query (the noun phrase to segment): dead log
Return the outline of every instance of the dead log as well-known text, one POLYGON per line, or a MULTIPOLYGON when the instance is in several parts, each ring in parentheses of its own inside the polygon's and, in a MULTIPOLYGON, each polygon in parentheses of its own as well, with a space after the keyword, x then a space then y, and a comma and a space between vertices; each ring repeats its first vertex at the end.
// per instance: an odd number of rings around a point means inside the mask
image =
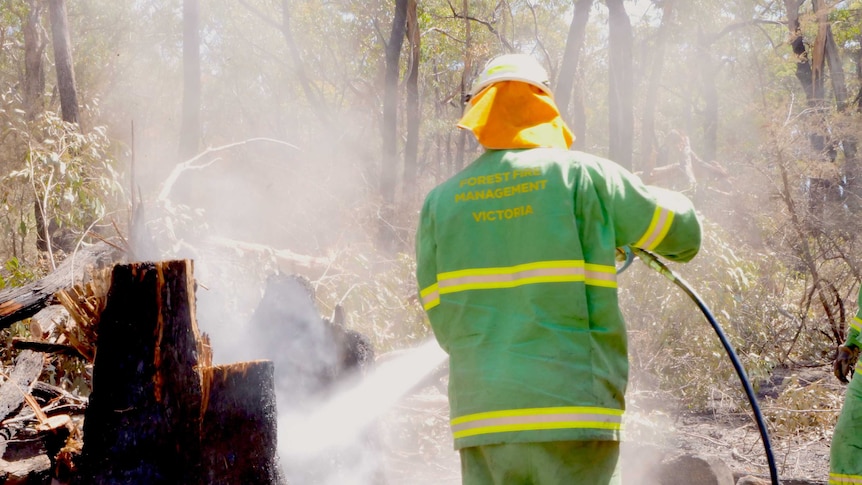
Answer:
POLYGON ((15 361, 15 368, 8 374, 8 379, 0 388, 0 420, 5 419, 21 408, 25 401, 25 395, 29 394, 30 385, 37 380, 43 369, 44 363, 43 355, 30 351, 24 351, 19 354, 15 361))
POLYGON ((66 258, 56 270, 39 280, 24 286, 11 288, 0 292, 0 329, 6 328, 14 323, 33 316, 43 308, 52 302, 55 293, 62 289, 66 289, 85 279, 88 270, 96 266, 102 265, 114 260, 117 255, 117 249, 107 244, 101 242, 90 246, 86 246, 66 258))
MULTIPOLYGON (((19 441, 16 436, 22 425, 16 423, 8 424, 4 422, 21 409, 25 402, 25 397, 29 396, 29 390, 32 383, 37 380, 43 369, 44 361, 42 354, 30 351, 22 351, 15 360, 15 367, 8 375, 6 380, 0 388, 0 420, 4 420, 2 433, 0 433, 0 454, 6 457, 7 445, 14 440, 19 441)), ((0 466, 0 475, 14 473, 0 466)))
POLYGON ((213 367, 206 371, 204 381, 209 383, 209 398, 205 403, 202 436, 203 440, 202 459, 205 476, 203 482, 212 485, 251 484, 274 484, 284 482, 278 465, 277 448, 277 415, 274 382, 274 366, 272 361, 255 361, 213 367))

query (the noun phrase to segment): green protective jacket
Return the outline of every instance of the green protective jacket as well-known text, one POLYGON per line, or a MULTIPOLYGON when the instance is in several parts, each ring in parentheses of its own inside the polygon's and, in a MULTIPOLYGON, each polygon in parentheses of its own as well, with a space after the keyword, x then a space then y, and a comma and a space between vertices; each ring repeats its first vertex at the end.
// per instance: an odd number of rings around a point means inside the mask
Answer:
POLYGON ((575 440, 619 440, 628 374, 626 329, 618 304, 615 261, 616 248, 628 245, 650 250, 672 261, 689 261, 699 250, 702 229, 691 202, 681 194, 643 185, 640 179, 613 162, 584 153, 550 148, 489 150, 454 177, 432 190, 425 200, 416 239, 417 275, 421 300, 439 344, 450 356, 449 400, 455 448, 500 443, 575 440))
MULTIPOLYGON (((857 363, 853 377, 845 393, 844 402, 839 418, 834 430, 830 450, 830 466, 829 485, 846 485, 862 483, 862 459, 859 452, 862 447, 862 364, 857 363)), ((844 346, 862 348, 860 344, 860 326, 862 326, 862 287, 860 287, 859 294, 857 301, 859 308, 852 322, 844 346)))

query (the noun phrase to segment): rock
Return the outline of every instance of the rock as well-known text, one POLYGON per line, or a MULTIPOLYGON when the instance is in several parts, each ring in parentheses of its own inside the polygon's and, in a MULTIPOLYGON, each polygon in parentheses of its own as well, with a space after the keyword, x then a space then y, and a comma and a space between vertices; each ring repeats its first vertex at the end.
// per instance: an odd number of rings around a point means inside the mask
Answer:
POLYGON ((659 485, 688 485, 692 484, 705 485, 734 485, 735 481, 731 469, 718 457, 703 455, 680 455, 660 463, 657 475, 659 485))

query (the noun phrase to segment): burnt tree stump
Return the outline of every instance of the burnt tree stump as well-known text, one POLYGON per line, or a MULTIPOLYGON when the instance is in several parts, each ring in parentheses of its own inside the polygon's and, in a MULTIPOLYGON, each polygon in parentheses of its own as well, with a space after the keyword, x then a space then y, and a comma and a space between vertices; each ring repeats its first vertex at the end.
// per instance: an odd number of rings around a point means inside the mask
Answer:
POLYGON ((93 389, 85 416, 83 446, 78 484, 169 484, 250 483, 231 479, 264 469, 270 470, 277 466, 272 458, 276 454, 273 386, 271 374, 262 363, 214 370, 207 338, 199 333, 195 316, 193 265, 189 260, 145 262, 114 266, 105 309, 100 317, 93 377, 93 389), (214 430, 228 427, 244 431, 246 440, 237 435, 229 442, 207 442, 214 430), (234 465, 244 469, 212 469, 215 456, 224 457, 235 453, 234 465), (243 385, 250 377, 256 381, 244 396, 243 385), (265 460, 265 466, 254 460, 265 460))
POLYGON ((202 458, 205 476, 203 482, 212 485, 245 484, 274 484, 283 482, 276 455, 277 445, 277 415, 274 382, 274 366, 272 361, 255 361, 213 367, 206 371, 204 381, 210 383, 209 400, 205 404, 202 435, 203 439, 202 458), (246 450, 257 450, 257 453, 249 454, 246 450))

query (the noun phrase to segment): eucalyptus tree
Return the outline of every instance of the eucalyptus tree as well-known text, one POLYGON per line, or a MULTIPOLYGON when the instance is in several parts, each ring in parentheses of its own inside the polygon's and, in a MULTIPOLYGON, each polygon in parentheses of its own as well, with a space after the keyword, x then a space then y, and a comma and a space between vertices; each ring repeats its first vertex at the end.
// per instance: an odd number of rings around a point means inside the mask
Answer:
POLYGON ((609 158, 632 171, 632 162, 634 131, 634 86, 632 58, 633 40, 632 27, 623 0, 606 0, 609 13, 609 35, 608 50, 609 54, 608 83, 609 94, 608 98, 609 120, 609 158))
POLYGON ((65 0, 48 0, 56 76, 61 106, 62 117, 64 121, 71 123, 80 123, 77 88, 75 80, 73 55, 65 0))
POLYGON ((586 147, 586 134, 585 115, 582 103, 576 103, 578 109, 573 112, 570 106, 581 52, 585 41, 587 24, 594 0, 575 0, 573 8, 573 14, 565 46, 565 50, 561 62, 555 88, 555 99, 563 117, 572 128, 575 136, 575 147, 582 149, 586 147))

